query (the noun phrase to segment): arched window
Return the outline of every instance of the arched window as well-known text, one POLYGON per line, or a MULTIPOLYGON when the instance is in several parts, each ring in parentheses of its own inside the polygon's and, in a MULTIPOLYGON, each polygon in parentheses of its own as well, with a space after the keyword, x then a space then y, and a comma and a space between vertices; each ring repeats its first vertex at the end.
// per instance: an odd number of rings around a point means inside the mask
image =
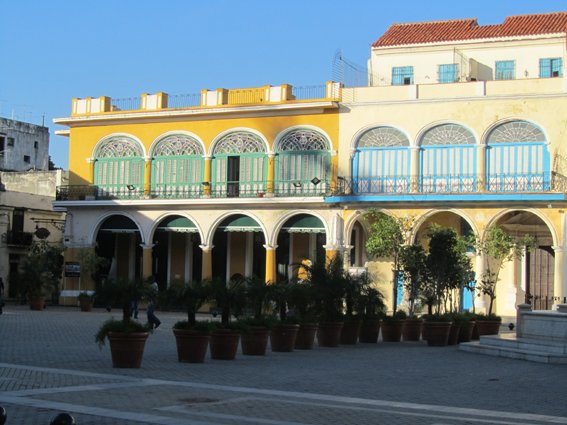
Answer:
POLYGON ((355 154, 353 158, 353 190, 357 193, 396 193, 409 191, 410 167, 410 159, 409 140, 405 134, 396 128, 385 126, 380 126, 365 131, 357 140, 355 154))
POLYGON ((330 143, 324 135, 314 130, 308 129, 296 129, 288 132, 280 139, 275 148, 277 155, 276 160, 275 193, 282 196, 305 195, 319 195, 327 192, 330 181, 330 143))
POLYGON ((212 186, 212 196, 218 196, 239 197, 254 196, 266 190, 265 179, 267 164, 266 146, 261 137, 253 133, 245 131, 234 131, 222 137, 215 145, 213 151, 212 186))
POLYGON ((98 197, 116 197, 123 198, 138 197, 143 193, 144 175, 144 167, 143 150, 140 144, 132 138, 125 136, 116 136, 110 138, 102 143, 97 149, 95 153, 94 183, 98 188, 98 197))
POLYGON ((458 124, 441 124, 426 131, 421 138, 420 161, 420 191, 425 192, 471 192, 476 191, 476 162, 477 154, 475 137, 470 130, 458 124))
POLYGON ((490 131, 487 138, 487 152, 486 157, 487 185, 488 191, 509 192, 542 191, 550 189, 550 156, 546 144, 547 140, 543 131, 535 125, 527 121, 521 120, 515 120, 500 124, 490 131))
POLYGON ((204 152, 201 143, 193 137, 182 134, 168 136, 158 141, 153 151, 152 164, 152 196, 182 198, 199 196, 203 179, 203 158, 204 152))

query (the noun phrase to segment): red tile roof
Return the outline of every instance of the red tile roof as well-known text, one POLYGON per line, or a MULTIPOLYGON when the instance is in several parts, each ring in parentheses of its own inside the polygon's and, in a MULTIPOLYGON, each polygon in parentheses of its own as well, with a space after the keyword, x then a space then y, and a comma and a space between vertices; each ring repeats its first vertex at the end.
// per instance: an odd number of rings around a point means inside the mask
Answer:
POLYGON ((458 20, 436 21, 416 23, 393 24, 371 47, 378 47, 454 41, 461 41, 479 39, 536 35, 558 33, 567 33, 567 12, 555 12, 551 13, 532 15, 524 15, 507 17, 501 25, 493 25, 479 26, 476 18, 458 20))

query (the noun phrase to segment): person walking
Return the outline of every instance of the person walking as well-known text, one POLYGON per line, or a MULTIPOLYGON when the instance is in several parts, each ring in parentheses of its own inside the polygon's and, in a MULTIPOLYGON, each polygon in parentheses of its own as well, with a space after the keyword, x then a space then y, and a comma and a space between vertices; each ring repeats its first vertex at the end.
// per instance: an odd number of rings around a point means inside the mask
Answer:
POLYGON ((150 287, 149 301, 147 309, 147 317, 150 329, 156 329, 160 326, 161 322, 154 312, 157 299, 157 296, 159 291, 159 287, 157 283, 155 277, 150 287))

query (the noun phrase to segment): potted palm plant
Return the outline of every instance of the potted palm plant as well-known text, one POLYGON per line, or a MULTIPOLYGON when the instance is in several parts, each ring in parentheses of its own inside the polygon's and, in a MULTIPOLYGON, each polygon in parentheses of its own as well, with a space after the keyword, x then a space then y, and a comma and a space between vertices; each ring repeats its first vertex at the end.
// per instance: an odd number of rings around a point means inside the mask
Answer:
POLYGON ((385 310, 385 306, 382 293, 376 288, 369 286, 364 286, 360 299, 359 298, 360 305, 359 309, 362 313, 362 323, 360 331, 359 340, 362 343, 377 343, 379 334, 381 319, 384 315, 385 310))
POLYGON ((294 348, 297 349, 312 349, 314 344, 316 333, 318 329, 318 318, 315 309, 314 287, 309 280, 303 281, 298 280, 291 285, 288 304, 291 310, 293 310, 294 318, 299 322, 299 327, 294 348))
POLYGON ((247 318, 239 319, 242 333, 241 340, 242 354, 247 355, 265 355, 272 322, 267 316, 267 312, 269 301, 269 295, 273 285, 268 285, 262 280, 256 277, 251 277, 244 280, 245 309, 251 311, 252 316, 247 318))
POLYGON ((290 297, 292 286, 287 280, 278 280, 272 287, 270 298, 275 304, 279 319, 279 321, 273 325, 270 337, 270 342, 272 351, 277 352, 290 352, 294 350, 296 340, 299 329, 299 325, 296 319, 288 316, 288 304, 290 297))
POLYGON ((408 302, 408 317, 404 322, 402 330, 402 336, 404 341, 419 341, 421 336, 421 331, 423 320, 417 317, 417 311, 422 289, 429 279, 429 275, 426 261, 427 259, 426 253, 420 245, 413 244, 402 247, 400 254, 400 263, 403 275, 403 284, 408 302))
POLYGON ((215 326, 210 322, 206 321, 197 322, 196 317, 198 310, 211 298, 211 285, 207 282, 201 282, 200 281, 187 283, 179 282, 173 282, 166 291, 163 297, 168 306, 183 307, 186 311, 187 315, 187 319, 176 322, 173 327, 173 331, 176 341, 177 354, 179 362, 200 363, 204 361, 208 348, 211 332, 215 326))
POLYGON ((122 320, 112 319, 105 321, 101 326, 95 336, 95 340, 101 349, 104 345, 107 338, 109 342, 113 367, 118 368, 140 368, 142 360, 145 344, 149 334, 149 327, 131 318, 131 300, 145 298, 148 292, 148 286, 141 281, 135 280, 118 279, 104 282, 95 295, 108 305, 120 305, 122 312, 122 320))
POLYGON ((77 297, 77 299, 79 303, 80 311, 85 312, 93 311, 92 310, 94 302, 94 291, 81 291, 77 297))
POLYGON ((210 346, 211 358, 217 360, 234 360, 235 358, 241 334, 239 326, 231 323, 231 317, 235 315, 239 316, 244 306, 245 295, 244 290, 245 280, 242 276, 236 275, 227 282, 220 279, 214 279, 211 283, 212 296, 221 312, 221 322, 219 327, 212 332, 211 337, 210 346))
POLYGON ((317 305, 317 311, 320 319, 319 326, 317 333, 318 345, 324 347, 337 347, 340 342, 340 337, 344 323, 343 305, 346 281, 346 276, 341 259, 336 255, 330 262, 326 268, 324 264, 316 263, 309 269, 309 277, 315 289, 315 297, 317 305))
POLYGON ((363 317, 361 307, 361 297, 363 296, 364 286, 371 284, 366 274, 355 276, 345 272, 344 298, 345 314, 343 327, 341 333, 340 344, 349 345, 353 345, 357 343, 359 338, 363 317))
POLYGON ((384 315, 381 320, 382 341, 387 342, 401 342, 402 333, 404 322, 407 318, 407 314, 402 310, 398 310, 390 315, 384 315))

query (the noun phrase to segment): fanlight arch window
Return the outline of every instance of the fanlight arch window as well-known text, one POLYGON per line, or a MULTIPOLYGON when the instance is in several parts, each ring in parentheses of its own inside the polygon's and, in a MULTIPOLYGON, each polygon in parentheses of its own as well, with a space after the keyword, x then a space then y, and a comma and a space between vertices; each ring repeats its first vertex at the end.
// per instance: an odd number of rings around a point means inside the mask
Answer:
POLYGON ((95 155, 94 176, 94 183, 97 187, 97 197, 110 197, 127 198, 140 196, 143 192, 144 176, 144 167, 143 150, 140 144, 133 139, 126 136, 117 136, 109 139, 104 142, 98 147, 95 155))
POLYGON ((357 193, 396 193, 409 191, 410 175, 410 159, 409 140, 403 132, 393 127, 385 126, 368 129, 358 138, 352 166, 353 172, 353 190, 357 193))
POLYGON ((488 191, 505 192, 522 192, 545 191, 550 190, 550 156, 547 146, 547 142, 544 132, 537 126, 527 121, 521 120, 515 120, 503 123, 492 129, 487 138, 486 166, 488 187, 488 191))
POLYGON ((296 129, 288 132, 279 140, 275 149, 277 153, 275 176, 275 193, 286 196, 319 195, 327 192, 330 182, 330 149, 331 145, 328 139, 318 131, 310 129, 296 129))
POLYGON ((201 143, 193 137, 181 134, 167 136, 158 142, 153 150, 152 167, 152 194, 159 197, 185 198, 198 196, 201 191, 201 183, 203 179, 204 163, 203 157, 204 153, 201 143))
POLYGON ((426 131, 421 140, 420 159, 420 191, 425 192, 471 192, 476 190, 476 178, 477 158, 476 139, 473 133, 462 125, 449 123, 436 126, 426 131))
POLYGON ((212 176, 212 196, 219 196, 238 197, 255 196, 266 191, 265 178, 267 170, 267 163, 266 146, 261 137, 253 133, 245 131, 234 131, 224 136, 216 143, 213 151, 212 176))
POLYGON ((386 147, 409 146, 409 140, 403 132, 395 128, 384 126, 370 129, 363 133, 358 140, 357 147, 362 148, 379 148, 386 147))

